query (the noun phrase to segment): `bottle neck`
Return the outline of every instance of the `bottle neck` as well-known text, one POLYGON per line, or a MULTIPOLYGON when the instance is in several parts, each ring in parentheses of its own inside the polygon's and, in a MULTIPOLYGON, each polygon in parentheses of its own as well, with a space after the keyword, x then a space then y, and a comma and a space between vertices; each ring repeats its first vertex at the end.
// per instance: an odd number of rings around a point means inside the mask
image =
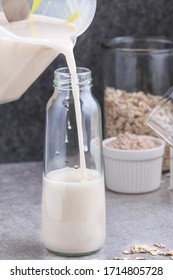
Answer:
POLYGON ((77 73, 70 73, 68 68, 67 67, 63 68, 60 68, 54 71, 54 78, 53 85, 54 87, 59 89, 60 90, 72 90, 74 85, 79 87, 80 90, 86 88, 91 88, 92 86, 92 79, 91 72, 89 69, 81 67, 77 67, 76 72, 77 73))

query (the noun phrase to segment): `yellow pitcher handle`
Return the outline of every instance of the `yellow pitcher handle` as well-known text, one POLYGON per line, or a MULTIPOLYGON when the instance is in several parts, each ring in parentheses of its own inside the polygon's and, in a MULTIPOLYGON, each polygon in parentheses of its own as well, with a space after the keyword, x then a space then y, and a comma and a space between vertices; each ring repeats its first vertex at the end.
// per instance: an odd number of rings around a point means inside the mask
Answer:
POLYGON ((66 21, 70 23, 76 20, 80 15, 79 11, 78 6, 77 0, 72 0, 74 1, 70 0, 66 0, 67 4, 68 5, 71 12, 71 16, 67 18, 67 19, 66 21))
POLYGON ((40 4, 41 0, 34 0, 33 3, 31 11, 31 14, 34 13, 34 12, 39 4, 40 4))
MULTIPOLYGON (((77 1, 75 0, 73 0, 73 4, 71 7, 72 0, 66 0, 67 4, 68 5, 71 12, 70 18, 69 16, 66 20, 66 21, 70 23, 74 21, 78 18, 80 14, 78 10, 77 3, 77 1), (73 5, 73 9, 72 7, 73 5)), ((33 3, 31 11, 31 14, 34 13, 34 12, 38 6, 40 4, 41 0, 34 0, 33 3)))

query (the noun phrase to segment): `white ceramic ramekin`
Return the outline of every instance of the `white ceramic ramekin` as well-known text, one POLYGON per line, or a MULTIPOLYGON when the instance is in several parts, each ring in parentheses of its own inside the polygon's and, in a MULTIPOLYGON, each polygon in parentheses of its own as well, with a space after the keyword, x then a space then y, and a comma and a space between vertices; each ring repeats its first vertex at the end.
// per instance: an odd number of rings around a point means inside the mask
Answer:
POLYGON ((154 148, 145 150, 123 150, 111 148, 106 145, 117 137, 105 139, 103 142, 104 165, 105 167, 105 179, 107 188, 111 190, 116 192, 133 194, 150 192, 160 188, 162 169, 162 165, 165 146, 165 142, 162 140, 154 137, 146 136, 139 136, 145 139, 152 139, 158 146, 154 148))

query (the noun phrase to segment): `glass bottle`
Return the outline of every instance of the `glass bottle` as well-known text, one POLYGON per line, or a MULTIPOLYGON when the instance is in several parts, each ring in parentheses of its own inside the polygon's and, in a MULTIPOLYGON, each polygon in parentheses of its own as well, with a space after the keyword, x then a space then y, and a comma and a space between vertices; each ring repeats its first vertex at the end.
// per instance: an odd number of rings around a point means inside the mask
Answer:
POLYGON ((91 73, 89 69, 83 68, 77 68, 77 84, 76 81, 76 76, 69 74, 68 68, 62 68, 55 71, 54 82, 54 93, 47 105, 46 113, 45 151, 44 156, 43 191, 42 201, 43 209, 43 235, 45 247, 49 250, 61 255, 72 256, 79 256, 93 253, 101 248, 105 239, 105 192, 102 153, 102 143, 101 120, 100 108, 91 91, 92 83, 91 73))
MULTIPOLYGON (((105 138, 115 136, 121 133, 127 132, 142 135, 158 136, 145 124, 144 120, 146 115, 159 101, 162 97, 164 93, 173 83, 173 42, 169 39, 157 37, 141 38, 136 38, 126 36, 128 37, 116 37, 103 43, 104 63, 104 98, 104 134, 105 138)), ((163 167, 164 171, 169 170, 169 147, 167 146, 164 158, 163 167)))

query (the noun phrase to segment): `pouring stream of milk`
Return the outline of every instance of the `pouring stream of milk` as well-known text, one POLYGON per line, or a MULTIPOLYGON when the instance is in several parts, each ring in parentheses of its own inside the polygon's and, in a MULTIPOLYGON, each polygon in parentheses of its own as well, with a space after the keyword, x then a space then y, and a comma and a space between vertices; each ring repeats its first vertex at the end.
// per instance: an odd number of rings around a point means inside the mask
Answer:
POLYGON ((66 58, 71 75, 71 80, 73 93, 75 109, 78 136, 79 146, 80 161, 81 175, 82 179, 85 180, 87 179, 86 166, 84 150, 83 137, 82 122, 82 118, 80 102, 80 94, 78 82, 78 78, 76 72, 76 65, 73 52, 73 48, 71 47, 67 53, 64 53, 66 58))
POLYGON ((76 66, 73 51, 72 37, 74 37, 75 31, 74 25, 61 20, 43 16, 33 15, 27 20, 8 23, 4 18, 0 16, 0 53, 1 57, 0 72, 0 101, 1 103, 13 100, 18 99, 37 78, 58 55, 59 53, 63 53, 65 55, 67 62, 71 75, 72 88, 73 92, 77 125, 80 159, 81 177, 82 181, 87 179, 83 140, 82 121, 78 81, 76 70, 76 66))

